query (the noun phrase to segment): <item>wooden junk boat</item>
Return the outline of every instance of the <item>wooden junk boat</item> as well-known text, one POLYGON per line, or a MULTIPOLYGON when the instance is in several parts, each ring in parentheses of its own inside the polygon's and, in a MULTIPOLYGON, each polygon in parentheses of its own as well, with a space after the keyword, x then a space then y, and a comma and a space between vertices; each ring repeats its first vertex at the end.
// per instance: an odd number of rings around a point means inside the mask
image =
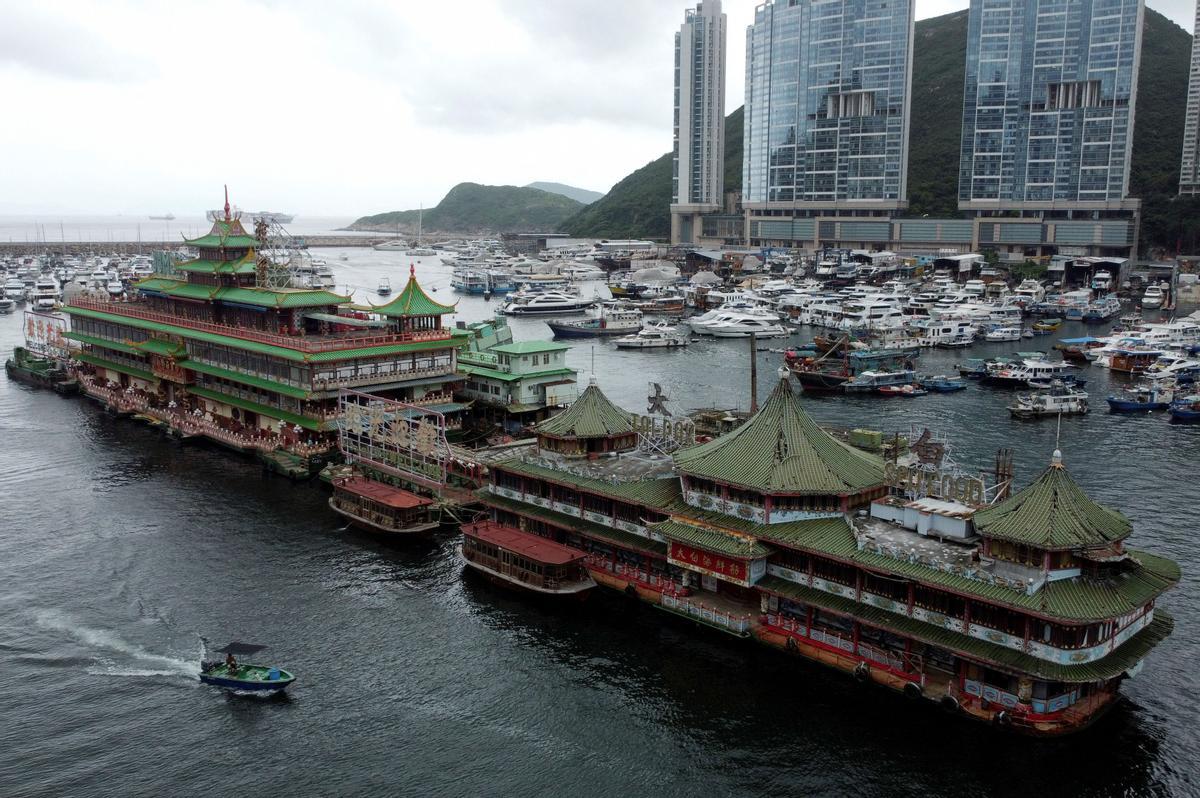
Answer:
POLYGON ((409 535, 435 531, 441 524, 436 516, 433 500, 363 476, 356 475, 333 480, 334 494, 329 501, 329 506, 352 524, 365 530, 392 535, 409 535))
POLYGON ((525 531, 489 520, 463 525, 462 555, 467 565, 497 584, 513 587, 541 595, 583 595, 596 585, 584 566, 585 553, 525 531))

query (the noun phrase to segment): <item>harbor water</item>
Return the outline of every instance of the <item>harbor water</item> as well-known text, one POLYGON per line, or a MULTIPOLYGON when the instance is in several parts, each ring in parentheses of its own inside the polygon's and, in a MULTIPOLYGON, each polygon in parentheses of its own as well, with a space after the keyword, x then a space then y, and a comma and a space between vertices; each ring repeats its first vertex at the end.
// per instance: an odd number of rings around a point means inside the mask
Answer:
MULTIPOLYGON (((1058 741, 1012 737, 810 664, 604 593, 569 608, 533 602, 464 574, 451 533, 394 546, 343 528, 319 484, 292 484, 220 449, 176 444, 135 421, 112 418, 90 403, 0 380, 0 494, 5 498, 0 547, 0 796, 315 795, 498 796, 502 795, 1165 796, 1200 794, 1200 679, 1195 663, 1200 657, 1200 557, 1194 545, 1200 428, 1170 424, 1163 415, 1109 416, 1103 397, 1127 381, 1102 369, 1086 366, 1092 413, 1062 420, 1060 445, 1072 474, 1093 497, 1126 513, 1134 523, 1133 545, 1178 560, 1184 580, 1161 601, 1177 619, 1175 632, 1122 688, 1126 700, 1090 730, 1058 741), (290 696, 268 699, 233 696, 197 683, 201 637, 268 644, 264 658, 299 675, 290 696)), ((1055 421, 1016 421, 1004 410, 1013 394, 972 384, 962 393, 909 398, 839 397, 806 399, 806 408, 821 424, 906 433, 928 427, 948 437, 955 462, 971 471, 990 470, 997 448, 1013 448, 1018 485, 1033 479, 1049 461, 1056 439, 1055 421)), ((570 341, 569 363, 630 411, 644 412, 650 381, 661 384, 675 413, 698 407, 749 406, 749 342, 707 339, 677 351, 618 352, 611 342, 570 341)), ((422 284, 441 302, 458 301, 458 320, 486 319, 499 303, 451 293, 449 269, 433 258, 415 259, 367 249, 321 250, 343 284, 366 300, 383 275, 399 290, 413 261, 422 284)), ((950 373, 958 359, 1049 348, 1056 335, 921 355, 923 373, 950 373)), ((764 399, 777 380, 782 354, 759 352, 759 396, 764 399)), ((21 341, 21 315, 0 316, 0 346, 6 351, 21 341)), ((547 338, 544 321, 514 319, 516 340, 547 338)), ((1084 335, 1083 326, 1067 326, 1059 336, 1084 335)), ((758 343, 782 349, 786 339, 758 343)))

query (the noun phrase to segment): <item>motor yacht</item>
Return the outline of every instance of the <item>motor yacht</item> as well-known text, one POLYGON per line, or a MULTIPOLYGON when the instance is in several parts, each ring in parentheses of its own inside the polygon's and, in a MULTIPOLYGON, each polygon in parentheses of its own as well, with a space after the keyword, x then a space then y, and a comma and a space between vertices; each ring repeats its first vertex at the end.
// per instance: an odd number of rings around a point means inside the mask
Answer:
POLYGON ((1022 331, 1020 327, 998 327, 990 330, 984 334, 984 340, 990 342, 1000 342, 1019 341, 1022 336, 1022 331))
POLYGON ((1163 305, 1165 298, 1165 293, 1162 288, 1158 283, 1153 283, 1146 288, 1141 300, 1141 305, 1143 309, 1158 309, 1163 305))
POLYGON ((533 293, 519 292, 510 296, 499 311, 506 315, 518 316, 551 315, 577 313, 595 305, 599 301, 597 298, 585 299, 577 294, 555 289, 533 293))
POLYGON ((775 321, 759 316, 748 316, 742 315, 708 326, 708 333, 719 338, 734 338, 747 337, 753 334, 760 338, 786 337, 789 333, 787 328, 775 321))

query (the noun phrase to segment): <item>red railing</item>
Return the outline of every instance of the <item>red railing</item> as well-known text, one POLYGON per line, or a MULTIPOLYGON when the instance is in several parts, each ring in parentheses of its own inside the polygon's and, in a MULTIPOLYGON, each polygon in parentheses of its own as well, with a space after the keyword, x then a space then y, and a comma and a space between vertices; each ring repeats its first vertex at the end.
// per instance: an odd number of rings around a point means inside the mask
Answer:
POLYGON ((395 333, 347 332, 313 336, 283 335, 232 325, 225 325, 190 319, 147 309, 142 302, 130 301, 109 301, 83 297, 70 300, 69 306, 109 313, 214 334, 278 346, 304 352, 313 353, 403 343, 449 340, 451 336, 447 330, 436 330, 395 333))

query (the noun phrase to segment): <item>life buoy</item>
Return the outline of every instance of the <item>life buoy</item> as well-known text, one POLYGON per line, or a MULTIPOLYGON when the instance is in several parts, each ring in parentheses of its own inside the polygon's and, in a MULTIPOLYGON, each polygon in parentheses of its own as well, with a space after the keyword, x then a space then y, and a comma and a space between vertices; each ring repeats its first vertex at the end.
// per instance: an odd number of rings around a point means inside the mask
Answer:
POLYGON ((1002 710, 993 715, 993 722, 1001 726, 1007 726, 1011 725, 1012 721, 1011 715, 1006 711, 1002 710))
POLYGON ((870 677, 870 669, 866 662, 861 662, 854 668, 854 676, 861 682, 867 681, 870 677))
POLYGON ((955 697, 948 695, 941 697, 940 704, 942 708, 950 712, 956 712, 959 708, 959 702, 955 697))
POLYGON ((902 690, 905 696, 914 699, 919 698, 924 694, 921 686, 914 682, 907 682, 904 686, 902 690))

